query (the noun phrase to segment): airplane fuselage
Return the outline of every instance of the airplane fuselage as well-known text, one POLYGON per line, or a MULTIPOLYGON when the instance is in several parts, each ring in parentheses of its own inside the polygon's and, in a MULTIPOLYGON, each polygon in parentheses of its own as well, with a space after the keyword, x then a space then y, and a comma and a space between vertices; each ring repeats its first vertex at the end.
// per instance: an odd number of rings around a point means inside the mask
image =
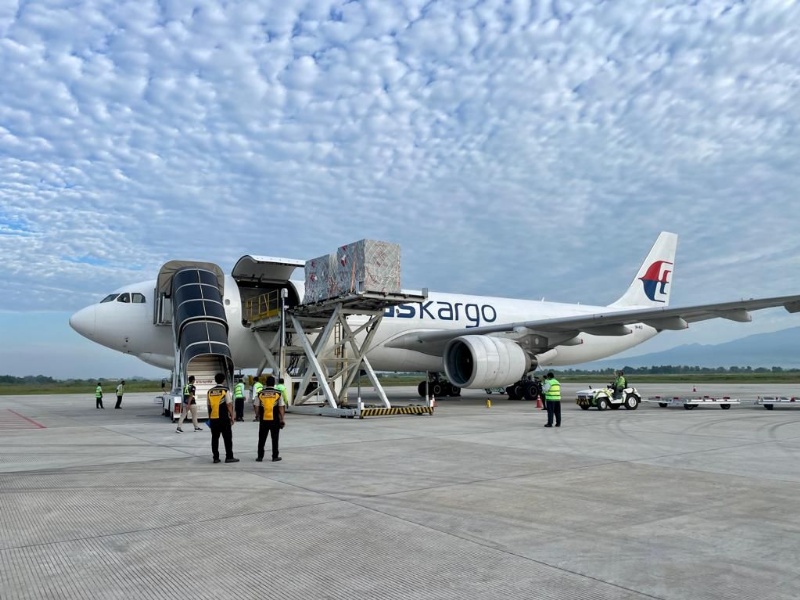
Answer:
MULTIPOLYGON (((443 371, 443 357, 412 350, 388 347, 387 343, 412 331, 466 330, 499 323, 521 322, 611 311, 608 307, 431 292, 425 302, 395 306, 387 309, 367 355, 374 369, 384 371, 443 371)), ((75 329, 90 339, 109 348, 136 356, 148 364, 169 369, 174 365, 173 331, 170 326, 154 325, 155 280, 119 288, 116 293, 142 294, 147 300, 143 303, 109 301, 92 305, 75 314, 70 321, 75 329)), ((558 353, 540 366, 577 364, 599 359, 624 351, 653 337, 659 331, 643 323, 630 326, 631 334, 622 336, 598 336, 583 334, 569 345, 557 346, 558 353)), ((263 352, 249 326, 243 323, 242 304, 238 286, 231 276, 226 276, 223 299, 229 328, 228 339, 235 366, 241 369, 256 368, 263 363, 263 352)), ((303 282, 289 281, 298 298, 303 298, 303 282)), ((352 316, 348 318, 355 326, 364 317, 352 316)))

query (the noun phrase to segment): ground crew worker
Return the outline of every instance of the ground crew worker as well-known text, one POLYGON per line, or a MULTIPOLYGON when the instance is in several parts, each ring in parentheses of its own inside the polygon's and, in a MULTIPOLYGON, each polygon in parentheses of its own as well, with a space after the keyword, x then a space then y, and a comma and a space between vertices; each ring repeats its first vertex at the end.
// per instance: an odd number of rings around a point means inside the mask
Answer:
POLYGON ((116 389, 116 393, 117 399, 115 409, 121 409, 122 398, 124 393, 124 389, 125 381, 121 380, 116 389))
POLYGON ((182 401, 182 408, 176 432, 183 433, 182 425, 187 415, 191 412, 195 432, 203 429, 198 425, 197 416, 196 393, 195 378, 192 374, 188 379, 183 388, 182 401))
POLYGON ((103 395, 101 383, 98 381, 95 392, 96 402, 96 409, 104 409, 103 403, 102 401, 103 395))
POLYGON ((556 427, 560 427, 561 421, 561 393, 560 384, 552 372, 548 372, 545 379, 543 390, 545 397, 545 401, 547 412, 547 422, 543 427, 552 427, 554 418, 556 427))
POLYGON ((211 431, 212 435, 211 444, 214 463, 220 463, 219 450, 219 436, 223 437, 226 455, 225 463, 234 463, 239 461, 233 454, 232 427, 235 420, 230 390, 225 385, 225 375, 219 372, 215 376, 215 385, 207 391, 207 404, 211 431))
POLYGON ((235 420, 240 422, 244 420, 243 415, 245 399, 245 387, 242 380, 238 379, 234 387, 235 420))
POLYGON ((278 382, 274 387, 280 392, 285 405, 288 406, 288 399, 286 391, 286 387, 284 383, 284 379, 279 377, 278 382))
POLYGON ((260 419, 256 462, 263 462, 264 448, 267 436, 271 433, 272 459, 273 463, 282 460, 279 454, 279 432, 285 425, 285 404, 282 392, 275 387, 275 379, 272 375, 266 378, 266 385, 260 392, 256 401, 260 419))
POLYGON ((613 384, 613 394, 615 398, 619 398, 622 394, 624 389, 627 388, 627 381, 622 370, 618 370, 620 371, 615 371, 616 378, 613 384))
POLYGON ((263 384, 261 383, 260 378, 255 378, 252 388, 251 394, 252 404, 253 402, 254 416, 253 421, 259 421, 259 416, 257 404, 258 395, 263 388, 263 384))

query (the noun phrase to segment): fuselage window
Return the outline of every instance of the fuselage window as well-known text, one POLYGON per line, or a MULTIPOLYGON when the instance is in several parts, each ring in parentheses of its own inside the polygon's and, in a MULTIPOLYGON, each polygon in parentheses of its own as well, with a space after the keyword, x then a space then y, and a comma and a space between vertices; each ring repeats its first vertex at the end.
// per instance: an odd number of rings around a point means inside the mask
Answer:
POLYGON ((118 302, 129 303, 130 303, 130 294, 128 293, 122 293, 124 294, 120 294, 120 295, 117 299, 118 302))
POLYGON ((145 294, 137 293, 132 293, 132 302, 135 303, 146 303, 146 299, 144 295, 145 294))
POLYGON ((116 294, 110 294, 103 299, 102 299, 100 303, 105 303, 110 302, 116 299, 119 294, 114 293, 116 294))

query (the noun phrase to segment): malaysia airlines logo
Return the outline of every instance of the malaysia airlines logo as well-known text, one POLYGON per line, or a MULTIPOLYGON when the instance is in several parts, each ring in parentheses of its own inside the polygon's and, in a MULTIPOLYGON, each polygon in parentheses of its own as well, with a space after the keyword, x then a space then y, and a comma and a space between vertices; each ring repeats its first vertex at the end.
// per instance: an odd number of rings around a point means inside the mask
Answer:
POLYGON ((666 261, 656 261, 649 266, 644 276, 640 278, 643 283, 644 293, 651 301, 658 302, 665 302, 668 295, 667 286, 671 283, 669 279, 672 273, 672 269, 673 263, 666 261))

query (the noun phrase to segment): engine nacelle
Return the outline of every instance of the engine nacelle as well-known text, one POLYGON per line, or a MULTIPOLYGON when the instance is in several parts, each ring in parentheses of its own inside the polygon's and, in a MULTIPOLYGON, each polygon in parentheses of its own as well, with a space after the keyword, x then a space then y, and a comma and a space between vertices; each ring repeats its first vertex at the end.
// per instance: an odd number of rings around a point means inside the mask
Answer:
POLYGON ((447 377, 453 385, 463 388, 489 388, 509 385, 519 380, 530 370, 531 362, 526 352, 514 341, 503 338, 481 335, 467 335, 452 339, 447 345, 444 354, 444 366, 447 377))

